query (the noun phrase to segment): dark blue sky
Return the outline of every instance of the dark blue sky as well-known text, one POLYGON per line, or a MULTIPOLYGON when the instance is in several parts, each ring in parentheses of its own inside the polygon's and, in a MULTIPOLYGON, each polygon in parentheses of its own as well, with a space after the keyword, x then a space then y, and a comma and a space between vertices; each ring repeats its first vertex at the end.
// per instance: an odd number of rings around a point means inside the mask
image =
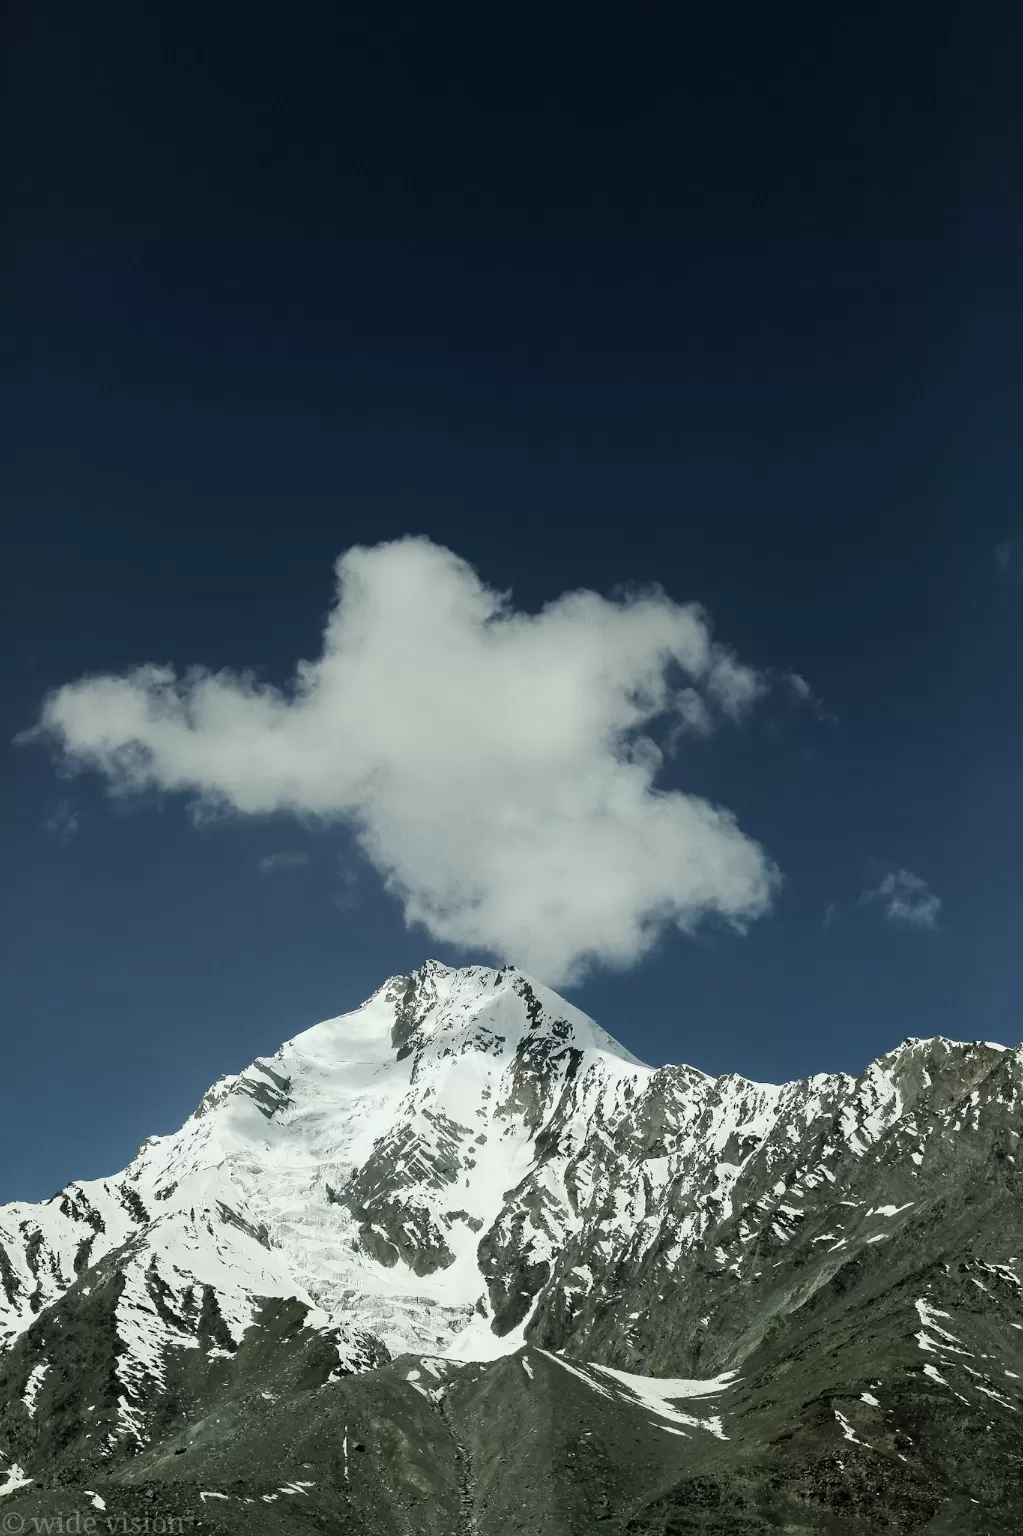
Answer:
POLYGON ((719 635, 753 666, 793 669, 809 680, 824 709, 768 713, 679 756, 664 780, 729 806, 786 875, 774 912, 741 937, 712 929, 695 941, 672 933, 629 975, 597 975, 573 997, 641 1056, 768 1078, 860 1066, 908 1034, 1019 1039, 1023 881, 1020 668, 1023 652, 1023 213, 1018 21, 992 7, 972 18, 922 7, 740 7, 697 21, 568 7, 522 10, 301 6, 218 14, 217 7, 8 7, 4 56, 2 457, 2 1011, 4 1068, 0 1198, 45 1196, 68 1179, 121 1167, 144 1135, 179 1124, 211 1081, 424 958, 470 959, 413 930, 341 830, 317 832, 281 817, 194 826, 180 800, 112 804, 97 776, 64 777, 45 748, 13 745, 51 687, 150 661, 254 668, 275 683, 318 650, 336 556, 351 545, 427 533, 533 612, 566 590, 658 581, 673 598, 706 604, 719 635), (898 923, 859 894, 900 868, 917 873, 942 902, 936 927, 898 923), (308 862, 261 873, 261 858, 301 852, 308 862))

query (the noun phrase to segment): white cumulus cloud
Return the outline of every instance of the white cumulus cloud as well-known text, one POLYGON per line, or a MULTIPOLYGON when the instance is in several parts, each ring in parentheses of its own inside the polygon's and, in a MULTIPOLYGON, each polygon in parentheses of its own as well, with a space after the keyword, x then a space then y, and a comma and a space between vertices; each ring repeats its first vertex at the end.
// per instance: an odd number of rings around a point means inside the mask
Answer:
POLYGON ((534 615, 515 610, 509 598, 487 587, 466 562, 422 537, 376 546, 350 548, 337 562, 338 591, 317 660, 299 662, 291 685, 276 689, 247 674, 152 665, 69 683, 46 698, 34 737, 50 737, 71 765, 100 771, 119 794, 151 789, 189 794, 198 809, 257 815, 275 812, 348 823, 412 924, 421 924, 437 939, 514 961, 554 984, 577 980, 594 962, 624 968, 642 957, 669 923, 687 931, 712 915, 740 929, 767 910, 780 877, 761 847, 741 831, 731 813, 692 794, 658 788, 662 748, 742 718, 770 684, 713 639, 705 612, 654 589, 609 599, 585 590, 566 593, 534 615))
POLYGON ((904 868, 888 872, 878 885, 864 892, 861 900, 880 902, 888 920, 931 929, 936 925, 942 901, 930 888, 923 878, 904 868))

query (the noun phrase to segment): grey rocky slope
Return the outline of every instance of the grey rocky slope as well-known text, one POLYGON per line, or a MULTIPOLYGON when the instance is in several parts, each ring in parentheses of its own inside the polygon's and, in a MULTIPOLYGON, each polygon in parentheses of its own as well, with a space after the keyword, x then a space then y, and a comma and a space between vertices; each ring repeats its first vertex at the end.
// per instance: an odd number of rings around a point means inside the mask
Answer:
POLYGON ((204 1529, 473 1533, 594 1531, 986 1532, 1023 1530, 1019 1479, 1023 1393, 1023 1288, 1019 1147, 1023 1053, 988 1044, 910 1039, 855 1078, 834 1074, 776 1087, 674 1067, 646 1068, 576 1009, 514 969, 452 971, 430 961, 411 977, 393 978, 358 1012, 316 1027, 212 1090, 179 1133, 147 1142, 123 1175, 68 1187, 43 1205, 0 1208, 0 1482, 4 1512, 47 1518, 76 1507, 101 1520, 177 1518, 204 1529))

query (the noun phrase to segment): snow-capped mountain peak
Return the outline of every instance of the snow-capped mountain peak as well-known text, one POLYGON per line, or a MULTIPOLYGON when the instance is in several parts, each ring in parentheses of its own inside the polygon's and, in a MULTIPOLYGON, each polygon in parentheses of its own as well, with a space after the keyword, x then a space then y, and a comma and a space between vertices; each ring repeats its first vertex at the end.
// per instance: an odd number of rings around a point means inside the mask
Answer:
POLYGON ((164 1379, 175 1351, 235 1351, 269 1301, 295 1306, 331 1348, 339 1370, 360 1369, 386 1349, 485 1359, 518 1347, 522 1340, 604 1354, 626 1369, 665 1353, 671 1368, 718 1370, 756 1342, 738 1295, 760 1286, 798 1250, 818 1265, 854 1243, 880 1241, 864 1214, 875 1208, 905 1213, 919 1204, 921 1182, 950 1128, 983 1125, 1014 1156, 1002 1119, 1020 1095, 1020 1053, 989 1045, 910 1039, 854 1077, 828 1073, 778 1086, 641 1063, 584 1014, 514 967, 453 969, 430 960, 411 975, 392 977, 358 1009, 310 1028, 211 1088, 179 1131, 146 1141, 122 1175, 70 1185, 48 1202, 0 1209, 0 1343, 10 1346, 50 1305, 107 1284, 110 1289, 120 1391, 111 1437, 143 1435, 143 1404, 164 1379))

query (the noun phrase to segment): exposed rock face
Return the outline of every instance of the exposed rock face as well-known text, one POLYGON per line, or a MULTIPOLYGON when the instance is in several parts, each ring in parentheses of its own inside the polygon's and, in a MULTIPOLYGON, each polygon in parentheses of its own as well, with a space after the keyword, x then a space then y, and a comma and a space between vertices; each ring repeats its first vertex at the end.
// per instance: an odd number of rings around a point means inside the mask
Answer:
POLYGON ((579 1011, 513 968, 451 970, 430 961, 411 977, 393 978, 357 1012, 315 1027, 211 1090, 179 1133, 148 1140, 122 1175, 70 1186, 43 1204, 0 1208, 0 1486, 5 1510, 52 1512, 86 1486, 126 1513, 171 1484, 207 1528, 368 1530, 485 1533, 520 1529, 670 1531, 1008 1531, 1023 1528, 1018 1482, 1023 1398, 1023 1172, 1016 1166, 1023 1123, 1023 1052, 989 1044, 909 1039, 854 1078, 832 1074, 776 1087, 674 1067, 646 1068, 579 1011), (677 1378, 675 1399, 658 1398, 648 1378, 677 1378))

